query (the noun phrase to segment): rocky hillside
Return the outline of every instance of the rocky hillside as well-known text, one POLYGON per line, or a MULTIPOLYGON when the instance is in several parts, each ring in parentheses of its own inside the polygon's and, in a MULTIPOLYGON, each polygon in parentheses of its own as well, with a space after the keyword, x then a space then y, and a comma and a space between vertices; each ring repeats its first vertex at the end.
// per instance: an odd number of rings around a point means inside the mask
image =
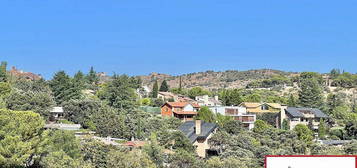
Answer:
POLYGON ((161 81, 166 80, 171 88, 175 88, 179 87, 179 82, 181 77, 182 83, 183 88, 191 88, 197 86, 199 86, 210 90, 214 90, 220 88, 241 88, 246 86, 249 82, 260 79, 264 79, 269 78, 275 75, 294 75, 294 73, 286 72, 277 70, 267 69, 261 69, 257 70, 240 71, 230 70, 222 72, 217 72, 211 71, 192 73, 179 76, 173 76, 166 74, 152 73, 146 76, 139 76, 142 80, 144 85, 151 87, 155 80, 161 81))

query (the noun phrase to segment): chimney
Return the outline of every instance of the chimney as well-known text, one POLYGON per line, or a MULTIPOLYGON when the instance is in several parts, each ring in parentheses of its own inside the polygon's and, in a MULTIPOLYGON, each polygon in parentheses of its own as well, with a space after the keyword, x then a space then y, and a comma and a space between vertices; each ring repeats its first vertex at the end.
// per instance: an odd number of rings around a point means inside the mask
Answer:
POLYGON ((214 98, 217 102, 218 100, 218 96, 216 95, 215 94, 214 98))
POLYGON ((201 120, 195 120, 195 131, 197 135, 201 134, 201 120))

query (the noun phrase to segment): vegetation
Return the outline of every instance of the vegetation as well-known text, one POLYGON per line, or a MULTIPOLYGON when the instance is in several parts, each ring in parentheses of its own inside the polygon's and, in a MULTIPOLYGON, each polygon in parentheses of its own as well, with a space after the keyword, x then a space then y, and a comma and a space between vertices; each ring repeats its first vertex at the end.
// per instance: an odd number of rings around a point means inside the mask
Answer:
POLYGON ((339 88, 330 89, 321 74, 310 72, 304 72, 294 76, 289 76, 290 73, 276 72, 267 70, 259 76, 262 71, 250 72, 228 71, 224 73, 207 72, 208 76, 212 75, 223 74, 223 83, 232 83, 236 80, 255 79, 245 88, 228 89, 223 86, 216 90, 209 90, 205 87, 194 86, 187 87, 188 80, 198 74, 189 74, 179 78, 179 88, 170 88, 165 79, 159 87, 156 79, 151 95, 139 96, 137 90, 141 89, 142 84, 140 79, 123 75, 114 75, 108 80, 102 81, 92 66, 87 74, 78 71, 73 77, 68 75, 63 71, 56 72, 51 80, 38 80, 34 81, 17 78, 12 78, 6 70, 7 62, 1 62, 0 70, 0 167, 59 167, 99 168, 122 167, 166 167, 170 168, 189 167, 216 167, 221 168, 225 167, 258 168, 263 167, 264 155, 303 155, 307 154, 330 155, 357 154, 357 106, 354 95, 349 92, 356 86, 356 75, 333 70, 328 78, 332 80, 332 85, 339 88), (158 91, 169 91, 167 90, 193 98, 204 95, 218 95, 225 106, 238 105, 244 102, 263 102, 287 104, 291 106, 317 107, 330 116, 328 120, 320 120, 320 126, 318 130, 313 130, 305 125, 297 125, 290 131, 288 120, 283 120, 282 129, 275 129, 271 120, 275 119, 276 115, 259 116, 252 131, 243 127, 243 123, 234 120, 230 117, 214 113, 207 107, 202 107, 198 112, 197 118, 206 122, 216 123, 219 127, 217 131, 208 142, 217 153, 206 160, 198 158, 195 152, 195 148, 187 137, 177 129, 182 122, 175 118, 163 118, 151 113, 142 111, 139 105, 160 107, 164 102, 157 98, 158 91), (64 119, 56 122, 81 124, 85 132, 94 131, 96 136, 105 137, 109 136, 122 139, 116 143, 122 143, 133 139, 146 142, 143 148, 129 148, 121 146, 109 145, 97 140, 90 135, 76 138, 73 131, 67 131, 44 129, 44 125, 50 118, 49 110, 55 106, 62 106, 65 112, 64 119), (341 148, 314 143, 316 139, 353 140, 341 148), (269 72, 274 75, 265 75, 269 72), (287 85, 292 90, 287 90, 287 85))

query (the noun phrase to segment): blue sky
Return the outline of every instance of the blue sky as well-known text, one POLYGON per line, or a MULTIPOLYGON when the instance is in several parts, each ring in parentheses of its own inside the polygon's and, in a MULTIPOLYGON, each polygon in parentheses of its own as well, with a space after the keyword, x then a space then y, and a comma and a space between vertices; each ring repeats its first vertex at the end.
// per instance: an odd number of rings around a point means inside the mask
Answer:
POLYGON ((2 0, 0 4, 0 60, 7 60, 10 66, 14 65, 24 70, 42 74, 48 79, 55 71, 64 70, 71 74, 78 70, 87 71, 90 66, 95 66, 96 70, 111 73, 115 72, 120 74, 139 75, 155 72, 174 74, 211 70, 243 70, 261 68, 270 68, 291 71, 310 71, 327 72, 333 68, 340 68, 353 73, 357 73, 357 1, 347 0, 342 1, 324 0, 301 0, 297 1, 281 0, 262 1, 250 0, 182 0, 105 0, 101 1, 89 0, 2 0))

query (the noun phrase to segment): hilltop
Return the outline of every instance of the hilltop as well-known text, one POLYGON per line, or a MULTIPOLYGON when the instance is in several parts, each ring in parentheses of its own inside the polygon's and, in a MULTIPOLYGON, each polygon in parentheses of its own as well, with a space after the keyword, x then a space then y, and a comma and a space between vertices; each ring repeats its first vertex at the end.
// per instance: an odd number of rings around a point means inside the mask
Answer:
POLYGON ((209 90, 215 90, 221 88, 241 88, 246 87, 247 84, 253 81, 263 79, 267 79, 277 75, 282 76, 292 76, 299 73, 290 72, 286 72, 278 70, 268 69, 258 69, 256 70, 250 70, 244 71, 230 70, 219 72, 211 71, 191 73, 182 75, 174 76, 166 74, 155 73, 151 73, 145 76, 138 76, 142 81, 144 85, 151 87, 156 79, 159 82, 166 80, 168 84, 171 88, 175 88, 179 87, 180 79, 181 77, 182 83, 183 88, 190 88, 198 86, 202 87, 209 90))

